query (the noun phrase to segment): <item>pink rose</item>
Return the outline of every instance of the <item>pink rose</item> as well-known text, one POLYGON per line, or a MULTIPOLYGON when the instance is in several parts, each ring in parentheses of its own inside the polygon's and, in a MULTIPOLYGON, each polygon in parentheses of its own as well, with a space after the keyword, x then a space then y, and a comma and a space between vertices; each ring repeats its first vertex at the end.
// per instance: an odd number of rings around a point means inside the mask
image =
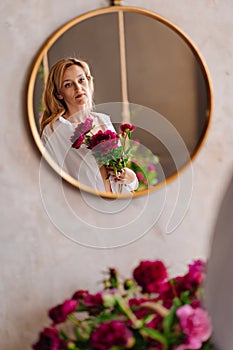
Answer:
POLYGON ((183 332, 186 336, 186 342, 176 347, 175 350, 188 350, 186 349, 194 350, 201 348, 203 342, 207 341, 211 335, 212 330, 211 325, 210 319, 207 312, 203 309, 199 307, 195 308, 189 305, 185 305, 177 309, 176 314, 178 317, 180 322, 180 326, 183 332))
POLYGON ((162 261, 157 260, 155 261, 142 261, 139 265, 133 272, 134 279, 135 279, 138 284, 142 287, 142 291, 145 293, 159 293, 167 289, 167 282, 166 284, 167 277, 167 273, 166 268, 162 261))
POLYGON ((49 316, 54 322, 56 324, 64 322, 69 314, 75 311, 78 305, 78 301, 73 299, 69 299, 64 302, 64 303, 53 308, 49 310, 49 316))

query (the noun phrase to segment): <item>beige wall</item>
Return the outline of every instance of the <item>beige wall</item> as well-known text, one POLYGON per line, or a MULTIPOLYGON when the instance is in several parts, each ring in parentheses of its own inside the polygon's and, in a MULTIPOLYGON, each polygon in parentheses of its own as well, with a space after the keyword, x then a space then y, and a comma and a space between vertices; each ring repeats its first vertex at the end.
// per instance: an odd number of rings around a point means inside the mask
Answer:
POLYGON ((0 323, 0 347, 9 350, 22 350, 29 349, 39 330, 48 323, 46 312, 48 308, 68 297, 77 288, 89 288, 93 291, 99 287, 97 283, 102 277, 101 272, 108 266, 117 266, 126 277, 140 259, 150 259, 161 258, 170 266, 171 273, 182 272, 186 263, 195 258, 208 256, 210 240, 218 209, 225 189, 231 176, 232 162, 233 103, 232 99, 233 77, 232 64, 233 46, 232 37, 233 23, 232 19, 233 3, 229 0, 179 0, 137 0, 125 1, 124 5, 132 5, 145 8, 156 12, 172 21, 188 34, 200 50, 209 68, 214 88, 215 102, 213 119, 207 139, 201 151, 193 163, 193 180, 190 167, 182 174, 180 183, 176 180, 165 188, 152 194, 149 198, 139 198, 118 207, 90 196, 83 196, 76 190, 65 183, 63 188, 67 199, 75 212, 76 217, 71 214, 66 202, 60 195, 61 183, 55 174, 47 167, 41 173, 42 182, 39 186, 40 155, 35 146, 29 131, 26 109, 26 91, 30 68, 36 53, 48 36, 62 24, 77 15, 95 8, 106 6, 108 2, 102 0, 82 1, 40 0, 18 0, 2 2, 0 14, 1 42, 1 114, 0 122, 1 138, 1 215, 0 274, 1 278, 0 289, 1 304, 0 323), (179 201, 181 223, 175 228, 174 222, 171 235, 166 234, 167 221, 175 205, 176 197, 179 192, 179 183, 182 191, 179 201), (85 245, 106 246, 119 246, 112 249, 96 249, 85 245), (46 210, 42 202, 41 191, 45 191, 43 197, 46 201, 46 210), (78 244, 65 236, 68 232, 69 237, 82 243, 78 244))

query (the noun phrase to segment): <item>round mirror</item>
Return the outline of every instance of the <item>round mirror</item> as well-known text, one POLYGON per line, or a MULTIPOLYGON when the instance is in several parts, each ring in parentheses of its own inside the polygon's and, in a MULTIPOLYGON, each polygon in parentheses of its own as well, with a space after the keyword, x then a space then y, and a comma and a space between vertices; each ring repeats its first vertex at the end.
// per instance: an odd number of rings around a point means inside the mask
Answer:
MULTIPOLYGON (((40 136, 40 121, 42 110, 42 95, 47 77, 51 68, 55 63, 63 58, 76 57, 88 63, 94 80, 94 100, 95 106, 91 113, 95 115, 108 115, 115 130, 119 130, 120 123, 133 125, 137 126, 127 143, 133 152, 137 149, 136 153, 130 154, 127 165, 135 172, 139 184, 125 194, 135 196, 144 194, 154 190, 162 184, 175 178, 180 171, 186 167, 195 156, 203 143, 209 125, 212 112, 212 90, 209 76, 204 62, 195 46, 183 32, 167 20, 149 11, 133 7, 117 6, 112 6, 84 14, 65 24, 52 35, 43 46, 35 60, 30 78, 28 90, 28 109, 29 121, 33 136, 38 147, 48 162, 60 176, 75 186, 86 191, 110 198, 123 195, 112 191, 111 187, 102 189, 82 182, 79 177, 71 173, 57 161, 56 157, 46 151, 40 136), (153 176, 144 169, 152 169, 153 164, 153 176), (149 161, 145 154, 150 154, 149 161)), ((67 155, 72 148, 72 143, 66 149, 67 155)))

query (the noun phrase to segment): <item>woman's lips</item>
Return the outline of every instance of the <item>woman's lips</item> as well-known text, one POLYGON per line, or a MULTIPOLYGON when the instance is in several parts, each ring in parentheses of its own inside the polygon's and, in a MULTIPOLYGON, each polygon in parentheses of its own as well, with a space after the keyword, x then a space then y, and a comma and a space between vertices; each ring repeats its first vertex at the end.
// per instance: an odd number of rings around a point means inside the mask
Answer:
POLYGON ((83 92, 82 94, 78 94, 75 98, 80 98, 84 96, 83 92))

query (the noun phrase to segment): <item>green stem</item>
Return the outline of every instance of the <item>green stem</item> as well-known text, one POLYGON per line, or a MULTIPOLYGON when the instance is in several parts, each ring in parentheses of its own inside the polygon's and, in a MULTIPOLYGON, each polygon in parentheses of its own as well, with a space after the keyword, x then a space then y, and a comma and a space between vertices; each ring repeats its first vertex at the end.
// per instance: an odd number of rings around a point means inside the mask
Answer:
POLYGON ((131 321, 133 325, 134 328, 138 328, 141 327, 142 323, 141 321, 137 319, 137 318, 132 311, 128 305, 123 298, 118 295, 115 295, 116 300, 121 309, 125 314, 131 321))
POLYGON ((169 311, 168 309, 163 306, 159 303, 151 302, 145 302, 141 304, 140 303, 140 307, 145 307, 157 312, 158 313, 163 317, 166 317, 168 315, 169 311))

